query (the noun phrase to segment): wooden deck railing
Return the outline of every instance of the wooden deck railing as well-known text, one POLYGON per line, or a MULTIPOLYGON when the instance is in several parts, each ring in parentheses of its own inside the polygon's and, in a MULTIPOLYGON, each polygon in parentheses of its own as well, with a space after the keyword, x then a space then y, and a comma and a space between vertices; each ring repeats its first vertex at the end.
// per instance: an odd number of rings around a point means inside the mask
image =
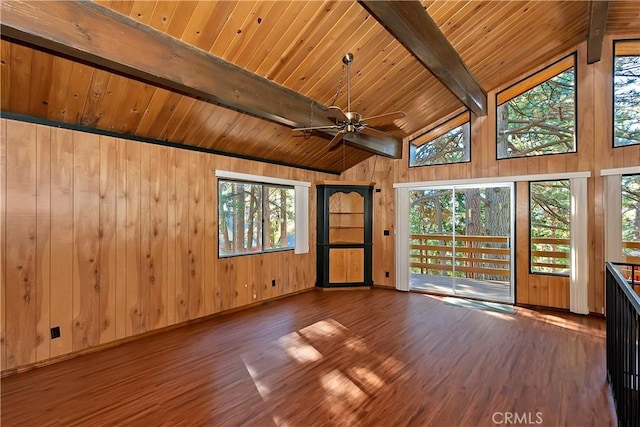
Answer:
MULTIPOLYGON (((457 277, 462 277, 493 280, 508 280, 510 275, 510 259, 509 238, 505 236, 489 236, 455 235, 455 271, 457 277)), ((443 272, 452 270, 452 261, 454 246, 453 236, 445 234, 430 234, 426 235, 410 235, 410 267, 415 273, 442 275, 443 272)))
MULTIPOLYGON (((455 269, 457 277, 463 277, 480 279, 495 278, 502 281, 509 277, 510 255, 509 238, 505 236, 491 236, 455 235, 455 269)), ((446 234, 418 234, 410 236, 410 266, 413 271, 420 274, 431 274, 442 275, 443 272, 452 270, 453 236, 446 234)), ((531 264, 532 271, 559 273, 568 273, 570 266, 570 240, 557 238, 533 238, 531 254, 534 260, 531 264)), ((624 263, 640 263, 640 242, 630 241, 623 241, 622 247, 624 254, 634 254, 621 257, 624 263)))
POLYGON ((640 265, 640 242, 632 241, 623 241, 622 244, 623 253, 622 260, 622 264, 618 264, 616 265, 621 274, 629 281, 634 281, 634 288, 636 293, 640 294, 640 268, 631 269, 623 264, 631 264, 640 265), (625 254, 631 254, 629 255, 623 255, 625 254))
POLYGON ((570 239, 554 238, 531 238, 531 271, 535 272, 569 274, 570 266, 570 239))
POLYGON ((629 254, 632 253, 635 255, 623 255, 623 262, 627 263, 636 264, 640 264, 640 241, 623 241, 622 246, 623 254, 625 253, 629 254))

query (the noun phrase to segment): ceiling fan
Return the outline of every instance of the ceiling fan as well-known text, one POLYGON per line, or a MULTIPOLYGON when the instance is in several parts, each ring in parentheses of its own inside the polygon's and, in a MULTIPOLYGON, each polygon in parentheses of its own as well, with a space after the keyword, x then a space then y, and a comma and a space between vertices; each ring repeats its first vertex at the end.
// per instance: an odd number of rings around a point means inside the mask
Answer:
POLYGON ((406 113, 399 111, 382 114, 365 118, 359 113, 351 111, 350 67, 354 57, 353 53, 348 53, 341 59, 347 68, 347 112, 334 105, 327 107, 336 114, 335 121, 335 125, 314 126, 294 128, 293 131, 301 131, 308 132, 316 130, 337 130, 338 132, 329 143, 330 148, 329 151, 336 149, 347 133, 360 133, 374 137, 385 138, 388 134, 374 127, 391 124, 396 120, 406 117, 406 113))

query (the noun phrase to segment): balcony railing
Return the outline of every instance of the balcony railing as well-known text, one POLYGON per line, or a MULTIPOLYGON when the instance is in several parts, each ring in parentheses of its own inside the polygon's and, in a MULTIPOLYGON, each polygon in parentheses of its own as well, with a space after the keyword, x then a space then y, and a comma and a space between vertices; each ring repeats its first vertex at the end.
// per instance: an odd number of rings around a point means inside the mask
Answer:
POLYGON ((636 264, 640 264, 640 241, 622 241, 622 249, 623 255, 622 259, 624 263, 636 264))
POLYGON ((570 239, 554 238, 531 238, 531 258, 530 267, 532 272, 564 274, 568 275, 570 268, 570 239))
MULTIPOLYGON (((450 234, 415 234, 410 236, 410 265, 412 272, 420 274, 447 275, 455 268, 455 277, 462 277, 478 279, 487 279, 508 280, 510 260, 509 237, 503 236, 455 235, 455 265, 453 265, 454 243, 454 237, 450 234)), ((531 271, 562 274, 569 274, 570 264, 570 240, 558 238, 531 238, 532 248, 530 253, 532 260, 530 264, 531 271)), ((640 242, 632 241, 623 241, 621 246, 623 251, 622 261, 628 263, 640 263, 640 242)), ((640 275, 635 279, 640 281, 640 275)))
POLYGON ((640 353, 639 343, 640 337, 640 298, 633 290, 633 286, 640 283, 635 280, 636 272, 640 278, 640 264, 616 263, 606 262, 606 339, 607 373, 615 403, 619 426, 640 426, 640 367, 639 363, 640 353))
POLYGON ((510 276, 510 260, 509 237, 503 236, 490 236, 456 235, 454 240, 453 235, 443 234, 410 235, 410 266, 413 273, 440 275, 447 275, 449 271, 455 277, 462 277, 486 280, 497 280, 508 281, 510 276))

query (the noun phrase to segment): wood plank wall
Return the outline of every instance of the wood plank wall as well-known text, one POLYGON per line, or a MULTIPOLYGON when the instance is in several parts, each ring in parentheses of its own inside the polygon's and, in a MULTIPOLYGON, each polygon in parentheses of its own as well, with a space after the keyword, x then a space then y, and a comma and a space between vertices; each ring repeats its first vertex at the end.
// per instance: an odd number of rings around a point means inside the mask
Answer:
MULTIPOLYGON (((586 64, 586 42, 511 81, 490 91, 488 95, 489 114, 485 117, 472 116, 471 145, 472 143, 471 162, 462 164, 409 168, 405 144, 403 160, 391 160, 376 156, 354 167, 342 174, 342 178, 348 180, 372 180, 381 192, 374 192, 374 283, 385 286, 395 286, 395 250, 394 233, 384 237, 383 230, 394 230, 394 200, 393 183, 482 178, 487 177, 583 171, 590 171, 592 176, 588 181, 589 308, 591 312, 604 313, 604 181, 599 175, 601 169, 635 166, 640 165, 640 146, 612 149, 612 101, 613 37, 605 37, 601 61, 591 65, 586 64), (577 49, 577 106, 578 110, 577 153, 496 161, 495 93, 577 49), (391 272, 390 277, 385 277, 385 271, 391 272)), ((518 303, 568 308, 568 281, 549 280, 549 276, 531 275, 528 271, 528 250, 521 238, 517 248, 516 282, 518 303)), ((526 183, 519 183, 517 195, 518 217, 517 234, 526 237, 528 233, 528 196, 526 183)), ((639 34, 618 35, 615 39, 638 38, 639 34)))
POLYGON ((308 254, 296 255, 291 251, 217 259, 217 185, 212 170, 219 169, 314 182, 331 179, 331 175, 45 126, 4 119, 0 120, 0 252, 2 263, 0 302, 1 369, 5 371, 193 319, 313 287, 315 283, 315 188, 310 191, 310 250, 308 254), (50 340, 50 327, 60 326, 61 338, 50 340))

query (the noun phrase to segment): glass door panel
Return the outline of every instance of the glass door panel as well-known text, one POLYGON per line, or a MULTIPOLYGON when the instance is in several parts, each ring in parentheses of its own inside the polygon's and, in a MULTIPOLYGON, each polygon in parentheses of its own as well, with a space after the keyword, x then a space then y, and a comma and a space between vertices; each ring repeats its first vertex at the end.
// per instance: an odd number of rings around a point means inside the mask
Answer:
POLYGON ((410 289, 421 290, 449 294, 453 292, 452 284, 453 272, 453 223, 452 189, 435 189, 433 190, 417 190, 409 191, 410 213, 409 229, 410 235, 410 289))
POLYGON ((454 290, 457 295, 490 300, 511 300, 511 241, 512 219, 511 186, 486 186, 478 187, 455 188, 454 192, 455 206, 455 260, 454 267, 455 273, 454 290))
POLYGON ((413 190, 409 192, 410 209, 409 216, 410 244, 410 289, 489 300, 513 302, 511 265, 512 261, 511 239, 514 219, 512 183, 480 186, 466 186, 413 190))

